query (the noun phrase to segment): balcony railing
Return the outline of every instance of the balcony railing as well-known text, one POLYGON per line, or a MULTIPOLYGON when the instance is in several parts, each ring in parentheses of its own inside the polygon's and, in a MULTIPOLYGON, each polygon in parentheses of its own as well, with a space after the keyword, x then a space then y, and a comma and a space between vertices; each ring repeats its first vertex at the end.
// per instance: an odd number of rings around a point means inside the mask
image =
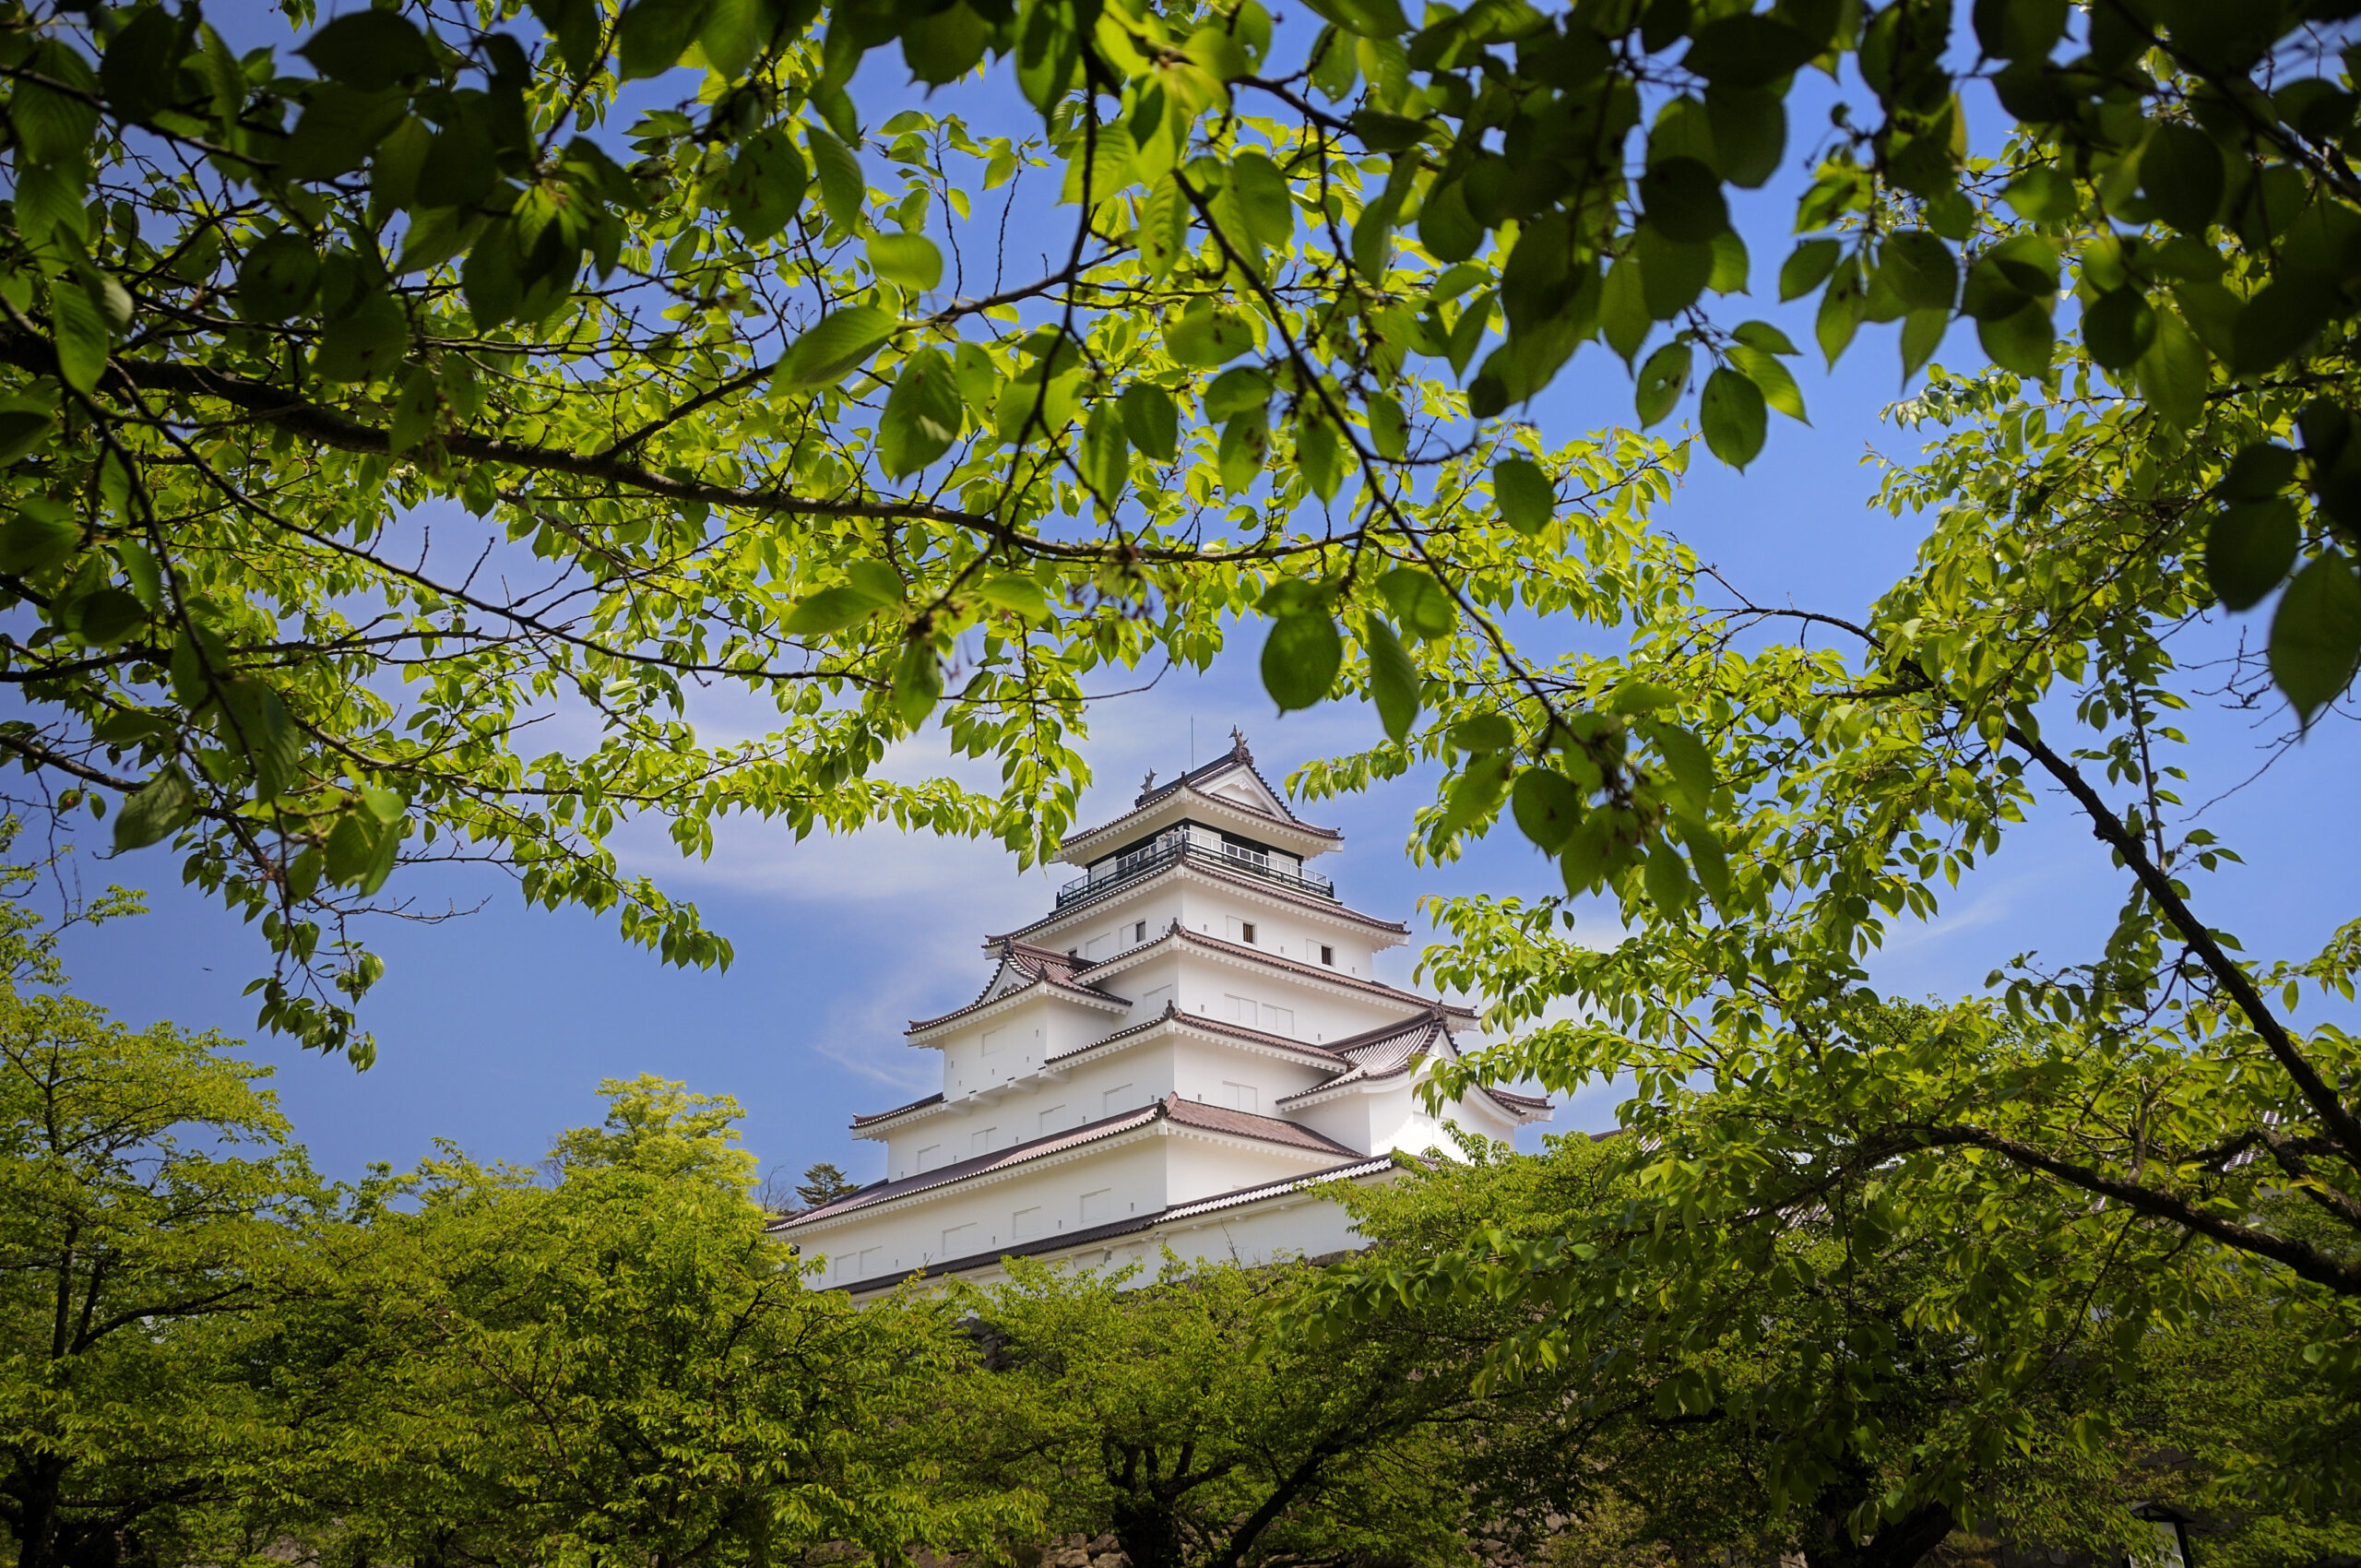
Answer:
POLYGON ((1290 890, 1335 900, 1332 882, 1323 876, 1300 874, 1274 869, 1268 853, 1226 843, 1216 849, 1195 842, 1187 834, 1175 832, 1159 837, 1155 843, 1118 858, 1109 867, 1070 882, 1059 890, 1055 905, 1062 909, 1091 899, 1181 859, 1192 858, 1290 890))

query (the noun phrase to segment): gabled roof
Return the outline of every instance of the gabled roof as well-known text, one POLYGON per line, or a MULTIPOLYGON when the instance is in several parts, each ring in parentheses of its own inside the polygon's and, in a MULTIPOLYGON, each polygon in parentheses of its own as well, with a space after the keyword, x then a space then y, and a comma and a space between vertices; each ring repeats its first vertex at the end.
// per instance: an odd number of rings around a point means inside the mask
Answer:
POLYGON ((791 1229, 825 1218, 834 1218, 884 1202, 983 1175, 991 1174, 1159 1123, 1236 1136, 1305 1151, 1357 1159, 1357 1152, 1304 1126, 1281 1119, 1181 1099, 1176 1093, 1146 1106, 1078 1127, 910 1176, 876 1182, 837 1199, 773 1222, 773 1230, 791 1229))
POLYGON ((1198 875, 1324 917, 1396 938, 1406 938, 1410 930, 1405 922, 1389 921, 1356 910, 1335 900, 1297 891, 1245 873, 1229 871, 1209 858, 1178 855, 1147 872, 1108 880, 1103 893, 1094 889, 1090 894, 1005 935, 987 938, 988 947, 1003 940, 1029 938, 1067 920, 1097 911, 1118 893, 1130 894, 1145 890, 1176 873, 1198 875))
POLYGON ((974 1002, 931 1019, 910 1021, 907 1035, 912 1038, 931 1031, 1007 997, 1039 986, 1074 1000, 1125 1010, 1131 1003, 1077 980, 1078 961, 1062 952, 1026 944, 1011 937, 997 943, 1002 959, 983 991, 974 1002))
POLYGON ((1133 1216, 1091 1228, 1050 1235, 854 1282, 844 1288, 853 1294, 867 1294, 893 1287, 915 1276, 955 1274, 997 1263, 1003 1258, 1030 1256, 1097 1244, 1172 1223, 1179 1223, 1273 1199, 1340 1180, 1363 1180, 1386 1173, 1397 1167, 1392 1155, 1369 1157, 1298 1176, 1287 1177, 1205 1198, 1170 1206, 1146 1216, 1133 1216))
POLYGON ((864 1114, 855 1114, 850 1126, 856 1128, 877 1123, 928 1107, 943 1103, 944 1097, 942 1091, 938 1091, 911 1102, 884 1111, 864 1114))
POLYGON ((1163 814, 1157 808, 1198 803, 1241 814, 1250 826, 1256 819, 1278 833, 1313 841, 1300 846, 1308 853, 1318 853, 1341 842, 1342 835, 1335 830, 1309 825, 1297 817, 1280 792, 1260 774, 1242 737, 1235 733, 1231 752, 1158 787, 1151 783, 1135 798, 1133 809, 1112 821, 1066 836, 1056 859, 1079 864, 1133 821, 1163 814))
POLYGON ((1455 1004, 1444 1003, 1380 982, 1269 952, 1258 946, 1235 943, 1187 929, 1176 921, 1164 936, 1089 967, 1092 971, 1109 971, 1156 949, 1162 942, 1176 940, 1227 956, 1270 967, 1288 973, 1419 1009, 1438 1009, 1453 1017, 1473 1021, 1477 1016, 1474 1010, 1455 1004))

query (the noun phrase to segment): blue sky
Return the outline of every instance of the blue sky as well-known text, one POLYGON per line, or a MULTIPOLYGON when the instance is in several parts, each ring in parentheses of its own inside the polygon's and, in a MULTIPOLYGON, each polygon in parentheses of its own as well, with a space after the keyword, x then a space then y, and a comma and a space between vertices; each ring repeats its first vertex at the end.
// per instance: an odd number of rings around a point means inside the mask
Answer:
MULTIPOLYGON (((786 831, 733 822, 709 862, 682 862, 656 830, 631 840, 629 861, 699 904, 737 947, 728 973, 670 971, 588 916, 525 909, 505 879, 481 871, 433 873, 408 890, 428 907, 482 908, 437 925, 382 925, 370 935, 389 970, 364 1010, 381 1053, 367 1074, 254 1035, 246 1054, 278 1067, 278 1092, 325 1171, 352 1177, 373 1159, 408 1165, 445 1137, 481 1157, 535 1161, 561 1128, 596 1119, 599 1079, 654 1071, 743 1101, 749 1143, 767 1167, 792 1171, 826 1158, 863 1180, 878 1175, 882 1155, 845 1135, 848 1119, 932 1089, 935 1058, 901 1043, 905 1023, 968 1001, 989 973, 980 941, 1041 913, 1067 868, 1022 874, 1000 848, 881 831, 797 844, 786 831)), ((1898 387, 1892 328, 1869 327, 1835 375, 1796 361, 1813 425, 1776 419, 1766 454, 1743 476, 1702 455, 1658 519, 1756 599, 1851 615, 1909 566, 1921 529, 1869 508, 1872 450, 1906 459, 1916 441, 1879 420, 1898 387)), ((1880 983, 1901 995, 1963 995, 2009 956, 2037 948, 2055 963, 2090 956, 2121 897, 2123 885, 2082 824, 2047 800, 1999 856, 1949 895, 1941 920, 1898 929, 1875 968, 1880 983)), ((2260 778, 2213 809, 2206 821, 2248 861, 2200 889, 2200 910, 2261 956, 2309 949, 2346 916, 2357 856, 2352 834, 2328 831, 2357 759, 2350 728, 2333 719, 2260 778)), ((1151 766, 1166 777, 1188 765, 1191 723, 1203 758, 1240 724, 1273 780, 1306 757, 1362 745, 1378 732, 1373 713, 1355 703, 1275 719, 1254 672, 1259 629, 1250 626, 1207 676, 1168 675, 1154 690, 1095 708, 1086 823, 1116 814, 1151 766)), ((149 889, 152 914, 67 941, 77 989, 137 1024, 160 1017, 250 1037, 254 1008, 239 992, 266 959, 251 932, 178 884, 170 852, 158 850, 83 873, 149 889)), ((1422 775, 1306 814, 1347 831, 1347 849, 1322 864, 1357 908, 1408 919, 1421 895, 1469 891, 1539 894, 1555 883, 1549 866, 1505 831, 1447 868, 1414 868, 1401 851, 1412 812, 1434 786, 1422 775)), ((1549 435, 1561 439, 1628 416, 1631 386, 1621 365, 1594 347, 1529 411, 1549 435)), ((2284 714, 2194 714, 2192 804, 2252 773, 2284 714)), ((1809 315, 1769 301, 1792 201, 1793 175, 1740 208, 1763 315, 1809 344, 1809 315)), ((1556 1130, 1612 1125, 1615 1094, 1600 1089, 1561 1110, 1556 1130)), ((1971 335, 1957 330, 1937 360, 1967 370, 1981 362, 1971 335)), ((923 743, 891 762, 897 773, 923 772, 941 755, 923 743)), ((1800 160, 1816 110, 1799 103, 1788 162, 1800 160)), ((1392 980, 1407 983, 1417 944, 1387 956, 1392 980)), ((2201 630, 2192 644, 2226 648, 2236 625, 2201 630)))

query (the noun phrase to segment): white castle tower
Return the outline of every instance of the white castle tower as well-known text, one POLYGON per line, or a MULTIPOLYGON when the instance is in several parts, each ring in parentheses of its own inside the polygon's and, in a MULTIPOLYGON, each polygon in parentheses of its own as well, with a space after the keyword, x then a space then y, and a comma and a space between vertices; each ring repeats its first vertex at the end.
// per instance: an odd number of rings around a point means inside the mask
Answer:
MULTIPOLYGON (((1341 835, 1300 822, 1258 772, 1240 735, 1228 754, 1164 786, 1145 788, 1125 816, 1065 839, 1058 859, 1082 868, 1044 918, 986 944, 998 967, 975 1003, 909 1028, 908 1044, 942 1053, 943 1089, 907 1106, 855 1119, 853 1134, 886 1145, 887 1179, 775 1223, 774 1231, 828 1259, 827 1280, 858 1295, 889 1288, 915 1273, 992 1277, 1006 1256, 1048 1256, 1100 1267, 1177 1254, 1253 1263, 1352 1249, 1358 1241, 1325 1188, 1384 1178, 1395 1155, 1453 1146, 1416 1093, 1434 1060, 1456 1055, 1453 1030, 1473 1028, 1472 1012, 1377 981, 1372 955, 1407 940, 1406 927, 1348 909, 1307 861, 1338 848, 1341 835)), ((1546 1099, 1478 1089, 1452 1107, 1459 1125, 1497 1138, 1549 1115, 1546 1099)))

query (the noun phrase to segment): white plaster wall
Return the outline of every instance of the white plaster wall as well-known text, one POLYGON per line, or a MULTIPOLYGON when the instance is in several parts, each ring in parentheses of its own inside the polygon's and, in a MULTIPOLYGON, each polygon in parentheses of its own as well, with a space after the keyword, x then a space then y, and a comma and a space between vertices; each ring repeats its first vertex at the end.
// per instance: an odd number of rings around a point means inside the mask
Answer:
POLYGON ((1256 1004, 1260 1014, 1256 1027, 1313 1044, 1338 1040, 1412 1016, 1409 1004, 1335 992, 1316 981, 1276 969, 1227 963, 1205 956, 1182 953, 1179 993, 1183 1011, 1226 1020, 1229 1010, 1228 996, 1238 996, 1256 1004), (1268 1010, 1275 1006, 1292 1014, 1292 1027, 1279 1028, 1268 1010))
POLYGON ((1339 1157, 1318 1151, 1267 1145, 1249 1145, 1240 1140, 1196 1134, 1176 1128, 1166 1140, 1169 1147, 1167 1180, 1172 1203, 1185 1203, 1319 1170, 1344 1162, 1339 1157))
POLYGON ((956 1256, 1017 1242, 1019 1211, 1035 1211, 1040 1236, 1075 1230, 1168 1206, 1169 1140, 1151 1132, 1113 1139, 1108 1146, 1023 1168, 1006 1176, 970 1180, 939 1192, 919 1194, 792 1237, 805 1255, 828 1258, 827 1280, 835 1285, 941 1262, 949 1244, 956 1256), (1085 1194, 1102 1194, 1087 1212, 1084 1206, 1085 1194))
POLYGON ((1333 1075, 1333 1070, 1312 1063, 1290 1062, 1230 1042, 1180 1036, 1172 1048, 1174 1087, 1184 1099, 1242 1110, 1267 1116, 1285 1116, 1275 1103, 1280 1097, 1307 1089, 1333 1075), (1231 1086, 1254 1091, 1251 1097, 1240 1096, 1231 1086))
MULTIPOLYGON (((1118 1269, 1136 1265, 1133 1284, 1152 1284, 1162 1266, 1167 1247, 1184 1262, 1234 1262, 1252 1267, 1296 1257, 1315 1257, 1359 1248, 1364 1242, 1343 1206, 1316 1190, 1285 1194, 1071 1251, 1045 1254, 1042 1261, 1071 1269, 1118 1269)), ((986 1285, 1005 1279, 1005 1269, 990 1265, 965 1277, 986 1285)))

